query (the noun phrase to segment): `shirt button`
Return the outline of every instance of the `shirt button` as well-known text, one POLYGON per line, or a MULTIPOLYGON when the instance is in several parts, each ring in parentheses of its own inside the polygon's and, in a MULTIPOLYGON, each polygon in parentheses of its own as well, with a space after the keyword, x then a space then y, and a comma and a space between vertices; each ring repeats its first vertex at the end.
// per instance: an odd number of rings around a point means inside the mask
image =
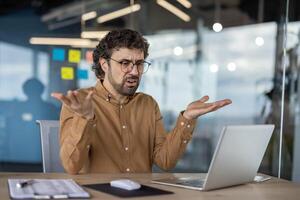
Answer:
POLYGON ((121 104, 120 106, 121 110, 123 107, 121 104))
POLYGON ((89 149, 90 147, 90 145, 87 145, 86 148, 89 149))
POLYGON ((106 100, 107 101, 109 101, 108 97, 106 100))
POLYGON ((183 143, 186 144, 187 142, 187 140, 184 140, 183 143))
POLYGON ((93 127, 96 127, 96 124, 93 124, 93 127))
POLYGON ((124 129, 127 127, 124 125, 121 127, 124 129))
POLYGON ((129 148, 127 147, 125 147, 125 151, 128 151, 129 148))
POLYGON ((189 128, 192 126, 188 125, 186 126, 189 128))
POLYGON ((131 170, 128 168, 125 170, 128 172, 131 170))
POLYGON ((185 125, 184 124, 184 122, 181 122, 181 126, 185 125))

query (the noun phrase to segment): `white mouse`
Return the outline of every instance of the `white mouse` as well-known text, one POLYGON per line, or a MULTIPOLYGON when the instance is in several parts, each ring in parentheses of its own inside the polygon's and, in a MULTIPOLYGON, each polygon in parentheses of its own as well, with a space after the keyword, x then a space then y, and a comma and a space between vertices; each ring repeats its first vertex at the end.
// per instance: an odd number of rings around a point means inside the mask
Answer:
POLYGON ((262 181, 264 177, 259 175, 257 175, 254 177, 254 181, 257 182, 261 182, 262 181))
POLYGON ((134 181, 127 179, 120 179, 118 180, 114 180, 110 182, 110 185, 113 187, 119 188, 127 190, 135 190, 140 188, 141 186, 140 184, 134 181))
POLYGON ((257 182, 261 182, 266 181, 271 179, 271 177, 267 177, 258 175, 254 177, 254 181, 257 182))

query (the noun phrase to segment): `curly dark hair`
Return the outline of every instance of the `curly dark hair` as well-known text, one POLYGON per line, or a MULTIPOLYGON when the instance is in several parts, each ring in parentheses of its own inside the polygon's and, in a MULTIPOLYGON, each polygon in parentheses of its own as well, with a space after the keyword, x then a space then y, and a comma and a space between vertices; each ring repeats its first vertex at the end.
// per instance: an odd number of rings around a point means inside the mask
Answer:
POLYGON ((105 74, 100 65, 99 60, 100 58, 109 59, 111 56, 114 49, 123 47, 131 49, 138 49, 144 51, 144 55, 145 59, 148 55, 148 52, 149 44, 145 38, 139 33, 135 31, 128 29, 122 29, 120 30, 114 30, 109 32, 99 43, 96 47, 93 52, 93 64, 92 68, 95 73, 96 77, 99 79, 103 79, 105 74))

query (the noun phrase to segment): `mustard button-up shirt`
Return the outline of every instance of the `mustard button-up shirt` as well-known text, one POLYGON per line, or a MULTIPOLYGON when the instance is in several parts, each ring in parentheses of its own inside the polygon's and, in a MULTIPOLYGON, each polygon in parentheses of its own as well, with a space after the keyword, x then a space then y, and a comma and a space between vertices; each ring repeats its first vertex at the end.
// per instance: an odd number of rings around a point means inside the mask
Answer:
POLYGON ((88 120, 71 111, 67 106, 63 105, 61 113, 60 124, 60 155, 63 166, 68 173, 75 174, 80 172, 91 173, 136 173, 151 172, 153 163, 161 168, 166 170, 175 166, 177 161, 183 153, 189 140, 191 139, 196 120, 186 120, 180 112, 174 129, 168 134, 164 129, 162 118, 157 102, 150 96, 143 93, 136 93, 132 96, 128 97, 124 104, 121 104, 105 89, 99 80, 95 87, 78 90, 80 102, 84 99, 90 90, 95 90, 92 101, 95 113, 94 119, 88 120))

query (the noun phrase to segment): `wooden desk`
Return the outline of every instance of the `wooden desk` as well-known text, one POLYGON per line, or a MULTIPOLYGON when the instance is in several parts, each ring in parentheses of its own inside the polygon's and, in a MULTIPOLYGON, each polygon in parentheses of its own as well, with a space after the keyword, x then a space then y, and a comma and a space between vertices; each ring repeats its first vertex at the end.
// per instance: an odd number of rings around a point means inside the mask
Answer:
MULTIPOLYGON (((0 200, 9 199, 7 183, 7 179, 12 178, 47 178, 51 179, 58 178, 71 178, 81 185, 85 184, 102 183, 108 183, 110 180, 122 178, 130 178, 146 185, 174 192, 175 194, 159 196, 145 197, 145 199, 163 199, 169 200, 186 199, 191 200, 195 199, 199 200, 204 199, 216 200, 220 199, 224 200, 268 200, 290 200, 294 199, 296 200, 300 199, 300 185, 287 181, 274 178, 266 182, 260 183, 254 183, 243 185, 222 189, 206 192, 192 190, 155 184, 151 183, 151 179, 165 178, 173 176, 173 174, 162 173, 146 174, 96 174, 74 175, 51 173, 44 174, 40 173, 0 173, 0 200)), ((92 199, 119 199, 121 198, 89 189, 84 188, 92 195, 92 199)), ((175 174, 179 176, 203 176, 203 174, 175 174)), ((143 199, 141 198, 128 198, 131 199, 143 199)))

